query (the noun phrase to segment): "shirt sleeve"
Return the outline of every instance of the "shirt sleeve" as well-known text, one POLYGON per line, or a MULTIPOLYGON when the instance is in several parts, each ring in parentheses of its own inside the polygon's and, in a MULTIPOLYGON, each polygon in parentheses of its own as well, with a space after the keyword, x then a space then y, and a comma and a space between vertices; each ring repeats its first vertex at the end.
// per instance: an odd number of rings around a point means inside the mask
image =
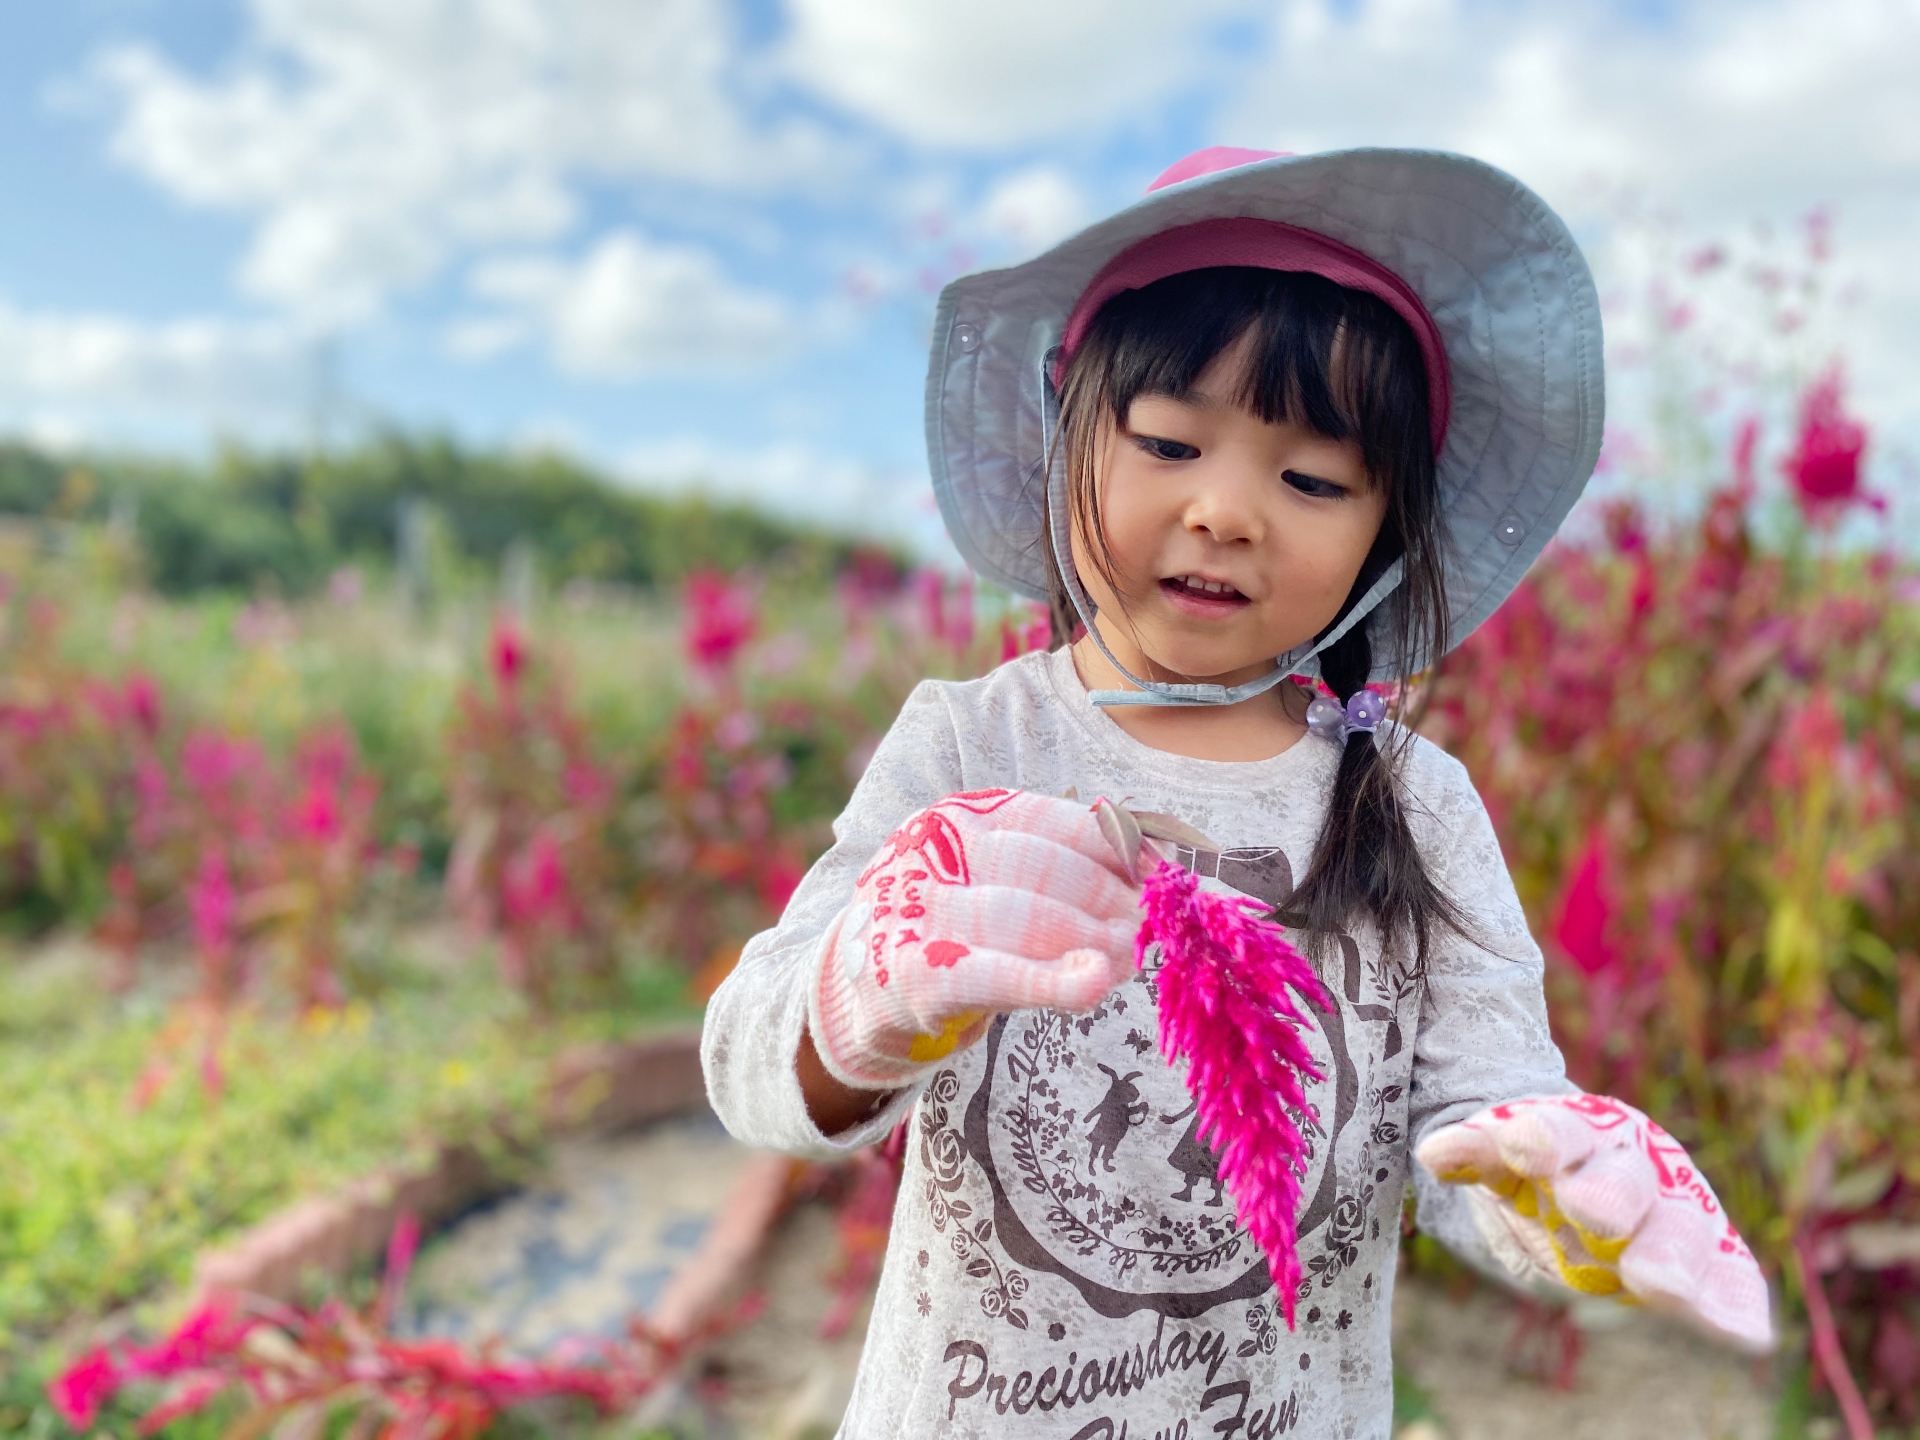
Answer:
POLYGON ((877 749, 834 827, 835 840, 798 885, 778 924, 748 942, 737 965, 708 1002, 701 1051, 710 1104, 726 1129, 745 1145, 819 1159, 839 1157, 884 1137, 908 1111, 917 1093, 912 1087, 896 1095, 873 1116, 838 1135, 825 1136, 809 1118, 794 1065, 807 1016, 809 984, 819 946, 832 921, 850 900, 858 874, 907 815, 965 788, 954 724, 936 681, 915 688, 877 749))
MULTIPOLYGON (((1485 805, 1458 763, 1447 758, 1448 775, 1430 808, 1444 842, 1427 851, 1448 857, 1437 878, 1467 920, 1467 935, 1444 931, 1436 938, 1424 987, 1409 1099, 1410 1144, 1416 1147, 1434 1129, 1469 1118, 1489 1105, 1524 1097, 1576 1093, 1550 1032, 1543 988, 1544 958, 1530 931, 1485 805)), ((1480 1235, 1462 1187, 1441 1184, 1415 1162, 1412 1169, 1418 1204, 1417 1224, 1469 1263, 1489 1274, 1509 1278, 1480 1235)))

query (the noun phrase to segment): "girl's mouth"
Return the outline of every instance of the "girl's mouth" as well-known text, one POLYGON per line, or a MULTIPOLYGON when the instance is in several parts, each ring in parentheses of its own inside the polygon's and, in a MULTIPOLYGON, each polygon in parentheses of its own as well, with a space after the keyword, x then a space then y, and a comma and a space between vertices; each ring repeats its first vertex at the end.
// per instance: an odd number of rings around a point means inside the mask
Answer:
POLYGON ((1177 608, 1187 614, 1220 616, 1251 603, 1249 599, 1229 583, 1190 574, 1162 579, 1159 586, 1177 608))

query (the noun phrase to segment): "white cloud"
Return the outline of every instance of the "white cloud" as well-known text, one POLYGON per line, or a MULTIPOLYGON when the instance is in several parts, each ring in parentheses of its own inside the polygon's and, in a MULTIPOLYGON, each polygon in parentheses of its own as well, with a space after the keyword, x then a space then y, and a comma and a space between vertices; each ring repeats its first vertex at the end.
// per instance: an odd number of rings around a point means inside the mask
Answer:
POLYGON ((545 337, 556 365, 566 372, 592 378, 622 378, 651 373, 728 370, 753 367, 781 354, 797 334, 793 316, 784 299, 733 285, 711 253, 689 246, 659 244, 624 228, 604 236, 575 265, 546 256, 499 258, 478 265, 471 280, 474 294, 501 307, 502 315, 464 322, 450 337, 456 350, 471 357, 493 352, 536 334, 545 337))
POLYGON ((1920 51, 1920 6, 1909 0, 1696 0, 1655 25, 1615 7, 1485 4, 1470 0, 1290 0, 1282 10, 1271 56, 1226 109, 1222 127, 1245 143, 1300 150, 1366 143, 1424 144, 1463 149, 1511 169, 1560 204, 1577 201, 1592 178, 1627 179, 1689 209, 1739 213, 1910 183, 1920 168, 1920 87, 1912 84, 1913 56, 1920 51))
POLYGON ((467 247, 545 243, 565 234, 578 219, 580 185, 656 181, 755 193, 806 183, 840 164, 826 131, 799 119, 754 123, 739 92, 750 87, 727 9, 707 0, 249 0, 254 35, 245 51, 215 78, 190 76, 149 45, 124 45, 97 56, 92 75, 118 115, 112 150, 120 161, 186 203, 254 216, 259 224, 239 275, 245 291, 310 319, 339 325, 365 319, 396 291, 422 284, 467 247))
POLYGON ((1216 22, 1253 11, 1251 0, 1054 0, 1038 4, 1024 0, 790 0, 791 35, 785 66, 800 82, 846 109, 916 143, 970 150, 1008 146, 1156 114, 1162 101, 1201 78, 1209 60, 1209 31, 1216 22))
POLYGON ((1090 218, 1088 202, 1080 187, 1062 170, 1052 165, 1037 165, 1016 172, 999 181, 987 195, 982 210, 983 223, 990 233, 1028 254, 1040 252, 1084 226, 1090 218))
POLYGON ((55 423, 84 429, 87 416, 162 417, 186 412, 204 421, 223 424, 268 413, 284 417, 296 409, 308 382, 308 358, 298 336, 280 326, 203 317, 150 324, 110 314, 25 311, 0 299, 0 414, 16 424, 55 423))
POLYGON ((1501 165, 1541 192, 1590 239, 1606 281, 1610 237, 1632 229, 1623 216, 1654 211, 1695 235, 1727 234, 1757 218, 1785 226, 1816 205, 1836 207, 1839 283, 1861 285, 1871 301, 1851 317, 1844 344, 1873 363, 1856 367, 1863 397, 1887 423, 1920 424, 1920 276, 1908 259, 1920 226, 1920 85, 1913 80, 1920 47, 1920 5, 1911 0, 1692 0, 1651 23, 1625 7, 1491 4, 1475 0, 1287 0, 1269 53, 1221 114, 1219 132, 1236 143, 1302 151, 1373 143, 1458 149, 1501 165))

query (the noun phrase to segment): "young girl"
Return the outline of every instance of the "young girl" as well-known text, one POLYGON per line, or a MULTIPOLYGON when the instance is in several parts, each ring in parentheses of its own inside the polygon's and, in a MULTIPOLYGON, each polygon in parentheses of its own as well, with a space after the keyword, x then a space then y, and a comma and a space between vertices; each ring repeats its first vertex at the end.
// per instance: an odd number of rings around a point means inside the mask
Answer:
POLYGON ((715 1110, 743 1142, 818 1157, 846 1154, 909 1122, 894 1230, 843 1437, 1388 1436, 1391 1422, 1390 1306, 1404 1185, 1414 1179, 1421 1225, 1471 1260, 1593 1293, 1627 1292, 1756 1349, 1770 1343, 1765 1282, 1682 1149, 1636 1110, 1573 1088, 1546 1027, 1541 966, 1485 810, 1459 763, 1389 720, 1371 682, 1403 682, 1463 637, 1507 596, 1576 499, 1596 459, 1602 423, 1600 319, 1579 250, 1544 203, 1506 175, 1457 155, 1381 149, 1298 157, 1213 149, 1168 170, 1143 201, 1023 266, 959 280, 944 295, 935 325, 927 414, 935 486, 955 543, 987 579, 1051 601, 1058 645, 967 683, 927 682, 913 692, 780 924, 754 940, 708 1010, 703 1058, 715 1110), (1138 872, 1161 856, 1271 907, 1315 962, 1336 1004, 1308 1011, 1318 1080, 1305 1088, 1296 1328, 1288 1329, 1264 1256, 1240 1226, 1182 1077, 1156 1050, 1156 962, 1134 967, 1138 872), (1119 855, 1089 807, 1099 797, 1183 821, 1193 842, 1119 855))

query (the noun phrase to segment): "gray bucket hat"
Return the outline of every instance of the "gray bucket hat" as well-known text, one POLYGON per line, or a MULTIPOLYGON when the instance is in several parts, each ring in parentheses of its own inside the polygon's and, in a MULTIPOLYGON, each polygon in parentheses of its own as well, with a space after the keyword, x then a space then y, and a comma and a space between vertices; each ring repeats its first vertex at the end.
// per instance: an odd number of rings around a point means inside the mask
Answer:
MULTIPOLYGON (((934 320, 925 422, 933 484, 948 531, 963 557, 984 579, 1035 599, 1047 597, 1049 519, 1047 459, 1057 413, 1051 375, 1071 312, 1102 270, 1142 241, 1179 227, 1235 217, 1277 222, 1337 242, 1399 278, 1425 309, 1444 347, 1450 402, 1436 468, 1445 527, 1450 639, 1457 645, 1508 597, 1576 501, 1597 462, 1603 430, 1602 328, 1597 295, 1587 264, 1563 222, 1539 197, 1505 172, 1468 157, 1424 150, 1364 149, 1295 156, 1216 148, 1187 158, 1164 174, 1145 198, 1022 265, 963 277, 944 288, 934 320)), ((1437 656, 1390 654, 1397 564, 1334 631, 1280 661, 1276 674, 1241 691, 1252 694, 1288 673, 1317 674, 1316 653, 1352 623, 1367 623, 1379 680, 1417 671, 1437 656)), ((1143 703, 1214 704, 1246 697, 1215 686, 1169 686, 1139 681, 1151 693, 1126 696, 1143 703)), ((1091 608, 1067 564, 1066 580, 1086 619, 1091 608)), ((1095 701, 1126 703, 1105 691, 1095 701)))

